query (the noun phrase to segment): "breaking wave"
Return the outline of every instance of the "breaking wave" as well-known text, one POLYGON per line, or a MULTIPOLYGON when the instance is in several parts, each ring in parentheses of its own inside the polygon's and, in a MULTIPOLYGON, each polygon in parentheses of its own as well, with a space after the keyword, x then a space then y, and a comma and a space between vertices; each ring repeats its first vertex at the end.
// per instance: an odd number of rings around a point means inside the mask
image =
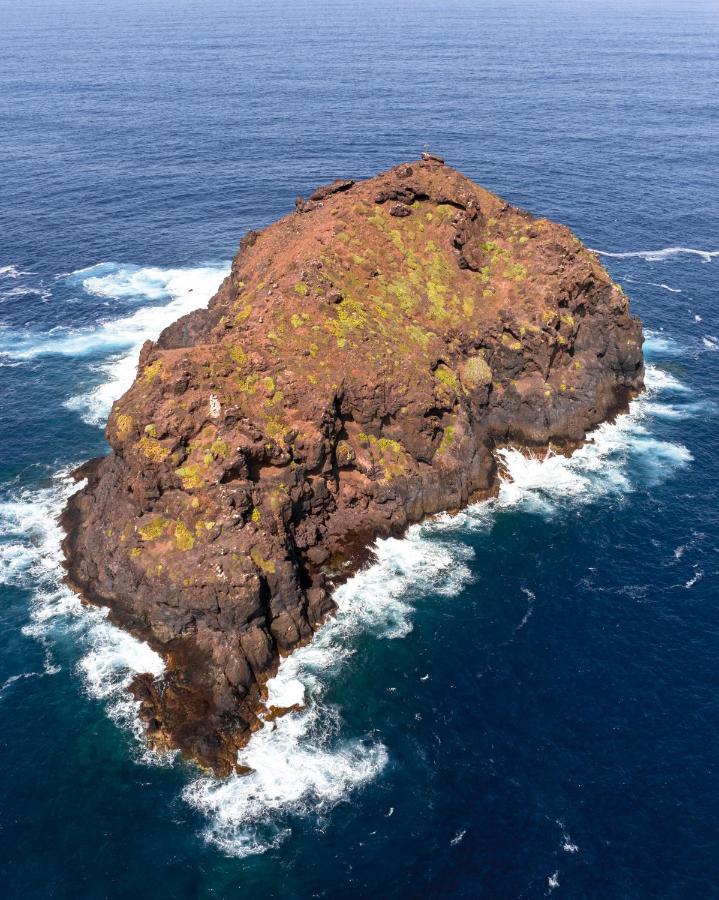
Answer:
POLYGON ((528 452, 506 447, 497 451, 502 476, 498 496, 452 516, 445 514, 434 519, 430 527, 452 532, 489 530, 497 514, 518 510, 550 517, 565 509, 592 502, 606 496, 630 493, 637 485, 648 486, 658 483, 676 469, 688 465, 693 459, 691 452, 683 444, 657 439, 650 428, 659 419, 683 419, 707 411, 701 403, 686 404, 684 397, 690 390, 672 374, 652 365, 647 365, 645 378, 646 390, 640 397, 632 401, 628 412, 620 415, 612 422, 602 424, 593 431, 584 445, 569 456, 554 452, 528 452))
POLYGON ((15 279, 23 276, 35 274, 33 273, 19 269, 16 265, 8 264, 9 265, 0 266, 0 278, 6 278, 15 279))
POLYGON ((207 304, 230 269, 225 265, 179 269, 144 268, 107 263, 76 271, 63 277, 70 283, 79 285, 88 293, 118 301, 123 300, 144 305, 132 313, 103 321, 94 326, 74 329, 58 328, 46 333, 0 331, 0 355, 13 360, 30 360, 41 356, 56 355, 82 358, 105 357, 99 361, 89 361, 95 385, 84 393, 67 401, 66 407, 77 411, 88 424, 103 426, 115 399, 130 387, 134 378, 140 349, 146 339, 156 339, 164 328, 180 317, 207 304))
POLYGON ((299 649, 282 662, 277 676, 268 682, 268 705, 279 707, 303 706, 301 711, 283 716, 254 735, 238 757, 239 764, 252 768, 251 774, 222 780, 207 777, 196 779, 184 790, 185 799, 210 817, 204 836, 232 855, 240 856, 267 851, 289 834, 291 817, 310 812, 321 819, 338 803, 347 798, 349 792, 377 776, 385 766, 389 755, 380 741, 368 736, 354 741, 341 738, 341 709, 323 700, 326 691, 342 665, 354 654, 358 636, 369 633, 376 638, 395 639, 405 637, 412 629, 412 612, 419 601, 432 594, 454 595, 472 578, 467 563, 473 551, 465 545, 427 540, 428 525, 412 527, 404 539, 377 540, 375 547, 376 562, 335 591, 336 615, 319 630, 312 643, 299 649))
MULTIPOLYGON (((148 762, 160 761, 141 741, 142 729, 137 714, 138 704, 126 690, 135 674, 147 671, 159 676, 165 667, 162 660, 151 648, 108 622, 106 610, 82 605, 78 597, 64 582, 61 543, 63 535, 58 518, 69 497, 78 487, 67 470, 57 474, 48 486, 37 490, 22 491, 15 497, 0 503, 0 583, 27 589, 31 594, 30 620, 22 631, 47 646, 71 636, 74 644, 84 653, 77 667, 89 696, 103 701, 109 716, 136 735, 138 757, 148 762)), ((47 652, 44 673, 28 673, 27 677, 58 672, 47 652)))
MULTIPOLYGON (((24 490, 0 503, 0 583, 28 589, 32 595, 30 620, 23 631, 45 643, 71 635, 84 654, 77 667, 89 696, 102 701, 110 717, 142 738, 142 729, 136 713, 137 705, 126 689, 136 673, 149 672, 158 676, 164 668, 161 658, 147 645, 109 623, 106 610, 81 605, 77 596, 64 583, 61 544, 63 534, 58 518, 69 497, 78 487, 67 470, 57 473, 45 488, 24 490)), ((155 338, 164 327, 182 315, 206 304, 228 271, 225 266, 168 269, 119 266, 108 262, 59 276, 93 294, 147 304, 128 316, 111 319, 87 329, 58 329, 43 335, 12 335, 6 330, 0 339, 0 353, 20 361, 54 353, 82 358, 122 349, 97 365, 99 383, 85 394, 67 401, 67 406, 79 410, 86 420, 102 425, 113 401, 133 382, 138 352, 144 340, 155 338)), ((147 762, 167 762, 146 749, 143 741, 138 742, 140 757, 147 762)), ((3 267, 0 276, 15 278, 23 273, 15 267, 3 267)))
MULTIPOLYGON (((719 339, 712 335, 705 335, 701 337, 688 337, 682 345, 678 343, 660 331, 646 330, 643 349, 646 360, 691 356, 695 358, 706 352, 713 352, 719 349, 719 339)), ((695 317, 695 321, 701 321, 701 317, 695 317)))
MULTIPOLYGON (((283 661, 276 677, 268 683, 268 706, 302 708, 277 719, 255 734, 237 759, 252 772, 220 781, 206 776, 192 778, 182 797, 206 816, 205 839, 233 856, 245 856, 275 847, 289 834, 295 817, 311 815, 321 824, 332 808, 382 773, 390 757, 378 734, 346 735, 341 710, 329 697, 335 675, 355 656, 361 639, 398 640, 411 633, 415 609, 431 595, 456 596, 471 579, 472 550, 463 539, 462 531, 491 530, 498 515, 520 511, 552 517, 565 509, 658 480, 692 460, 684 446, 655 438, 649 429, 653 420, 691 415, 685 386, 672 374, 651 365, 647 367, 647 390, 616 422, 598 427, 586 445, 569 457, 553 454, 531 456, 507 447, 499 453, 503 476, 498 497, 451 516, 445 515, 410 529, 406 538, 381 540, 375 544, 375 561, 336 591, 337 612, 310 643, 283 661)), ((33 596, 27 632, 47 644, 69 636, 82 655, 76 667, 89 696, 101 701, 112 719, 138 737, 137 757, 148 763, 169 764, 173 758, 146 751, 136 706, 126 688, 137 672, 162 673, 163 661, 149 647, 112 625, 102 609, 83 606, 63 582, 59 512, 77 486, 66 472, 60 472, 47 487, 22 493, 0 505, 0 581, 27 588, 33 596)), ((140 345, 178 317, 206 303, 228 270, 224 267, 168 270, 101 264, 63 276, 93 296, 102 297, 114 304, 143 303, 142 307, 91 328, 29 336, 1 349, 17 361, 51 353, 87 359, 97 367, 95 387, 66 403, 90 422, 102 424, 114 399, 132 382, 140 345)), ((670 356, 674 346, 662 334, 649 334, 655 352, 670 356)), ((531 616, 531 603, 520 628, 531 616)))
POLYGON ((88 424, 103 426, 111 409, 112 403, 130 387, 134 379, 140 350, 145 340, 157 338, 162 330, 178 318, 207 304, 229 271, 229 267, 219 266, 187 269, 123 268, 103 274, 93 274, 82 279, 86 291, 112 298, 139 298, 142 302, 169 299, 164 305, 143 307, 130 316, 102 326, 101 339, 108 335, 121 335, 127 351, 115 355, 97 367, 101 378, 100 383, 87 392, 69 400, 66 406, 78 412, 88 424))
POLYGON ((679 294, 683 293, 681 289, 673 287, 664 283, 660 283, 636 279, 629 276, 623 276, 620 280, 632 284, 643 284, 663 289, 671 293, 679 294))
POLYGON ((648 329, 644 332, 645 341, 644 339, 643 350, 646 357, 650 358, 658 356, 667 357, 671 357, 678 356, 685 352, 685 348, 669 337, 661 332, 648 329))
POLYGON ((591 502, 602 496, 630 492, 636 483, 645 486, 656 484, 674 470, 690 463, 694 457, 684 445, 654 438, 649 426, 656 416, 685 418, 688 413, 684 406, 657 400, 660 395, 683 393, 686 389, 675 377, 649 364, 646 370, 646 392, 631 403, 629 412, 619 415, 613 423, 604 423, 593 431, 589 440, 569 457, 551 452, 542 456, 523 453, 514 449, 504 449, 497 452, 505 471, 496 505, 501 508, 521 506, 529 511, 551 515, 570 504, 591 502))
POLYGON ((700 258, 706 263, 710 263, 714 257, 719 256, 719 250, 709 251, 699 249, 683 247, 670 247, 656 250, 633 251, 625 252, 611 252, 594 249, 592 251, 601 256, 618 259, 639 258, 649 262, 656 262, 663 261, 677 255, 694 255, 700 258))
MULTIPOLYGON (((411 632, 413 610, 428 595, 454 596, 470 581, 472 549, 462 541, 462 532, 491 529, 496 516, 516 510, 550 516, 565 508, 655 482, 693 459, 685 446, 654 438, 648 427, 659 406, 675 408, 682 415, 680 402, 686 389, 672 374, 648 365, 645 393, 631 404, 629 412, 593 431, 591 440, 569 458, 558 454, 530 455, 509 448, 499 452, 504 472, 498 498, 472 506, 457 515, 443 515, 409 530, 406 538, 381 540, 375 544, 376 563, 356 575, 336 591, 337 613, 318 633, 312 642, 283 661, 276 677, 269 682, 268 705, 280 707, 303 706, 302 711, 285 715, 254 735, 237 760, 254 771, 222 781, 209 777, 196 778, 183 792, 186 800, 209 817, 204 836, 230 855, 243 856, 264 852, 278 845, 290 833, 292 816, 310 813, 320 820, 354 789, 380 774, 389 756, 379 740, 367 737, 353 741, 341 738, 341 711, 323 699, 336 672, 353 655, 357 636, 369 633, 376 638, 399 639, 411 632)), ((531 615, 531 597, 522 627, 531 615)))
MULTIPOLYGON (((473 506, 456 516, 445 515, 410 529, 405 538, 376 541, 374 562, 336 590, 337 613, 308 644, 283 661, 276 677, 268 683, 268 705, 280 707, 302 706, 255 733, 237 760, 254 771, 222 780, 204 776, 192 779, 183 792, 184 799, 207 817, 204 838, 230 855, 245 856, 275 848, 291 831, 293 818, 311 815, 320 825, 333 808, 381 774, 390 757, 379 736, 372 734, 350 737, 343 733, 342 712, 327 696, 337 672, 352 660, 361 638, 397 640, 411 633, 414 610, 431 595, 455 596, 471 579, 472 550, 463 540, 463 531, 491 530, 497 516, 518 510, 544 516, 663 478, 692 459, 686 447, 652 437, 649 425, 668 408, 684 416, 686 388, 674 375, 651 365, 647 367, 647 392, 632 403, 629 412, 595 430, 589 442, 570 457, 553 454, 533 457, 508 448, 500 452, 504 473, 498 497, 473 506)), ((25 631, 47 644, 70 636, 83 655, 76 667, 89 696, 101 701, 110 717, 137 737, 136 758, 150 764, 171 764, 172 756, 161 756, 145 749, 136 704, 126 689, 138 672, 162 673, 163 661, 149 647, 111 624, 103 610, 84 606, 63 583, 58 515, 76 485, 65 471, 43 489, 25 492, 0 505, 0 579, 32 590, 31 617, 25 631)))

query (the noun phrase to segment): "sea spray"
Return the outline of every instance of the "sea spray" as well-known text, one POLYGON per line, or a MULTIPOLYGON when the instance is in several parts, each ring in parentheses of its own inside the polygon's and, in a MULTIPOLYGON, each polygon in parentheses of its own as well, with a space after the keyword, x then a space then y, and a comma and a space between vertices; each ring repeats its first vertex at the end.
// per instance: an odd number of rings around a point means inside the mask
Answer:
MULTIPOLYGON (((146 750, 137 711, 138 704, 126 690, 135 674, 146 671, 158 676, 165 668, 161 658, 145 644, 110 623, 105 609, 84 606, 65 583, 61 545, 63 534, 58 518, 70 495, 80 488, 70 475, 70 467, 57 473, 46 488, 26 489, 0 503, 0 582, 29 589, 32 594, 30 621, 23 631, 44 642, 69 632, 85 653, 77 666, 89 696, 103 701, 110 717, 136 734, 143 760, 155 763, 163 758, 146 750)), ((60 276, 100 296, 138 300, 142 303, 168 301, 163 305, 145 305, 130 315, 108 320, 91 329, 76 330, 62 329, 46 335, 5 336, 0 352, 21 361, 50 353, 82 358, 119 348, 123 350, 98 364, 103 379, 90 393, 68 400, 67 405, 80 411, 86 420, 103 425, 113 401, 131 384, 140 347, 146 339, 156 339, 162 328, 184 314, 206 304, 227 272, 224 266, 181 269, 142 268, 105 263, 60 276)), ((14 278, 23 273, 11 266, 4 274, 14 278)))
MULTIPOLYGON (((595 430, 586 445, 570 457, 551 454, 533 456, 506 449, 499 455, 505 472, 497 499, 473 506, 456 516, 445 515, 411 529, 405 538, 376 542, 376 563, 362 571, 336 591, 337 613, 308 645, 284 660, 276 677, 268 683, 268 704, 280 707, 302 704, 303 710, 281 717, 253 736, 238 760, 254 772, 222 781, 209 777, 194 777, 184 792, 185 799, 207 815, 206 838, 230 854, 243 856, 276 846, 288 833, 293 815, 312 815, 320 822, 331 809, 381 773, 390 756, 378 735, 351 737, 344 734, 341 710, 325 698, 335 672, 351 662, 358 636, 368 633, 377 639, 399 639, 411 633, 413 611, 428 593, 455 596, 470 579, 471 548, 462 542, 462 530, 491 529, 497 515, 521 511, 553 516, 564 507, 589 502, 609 493, 623 493, 692 460, 688 451, 680 445, 655 439, 650 430, 652 419, 689 413, 682 401, 688 390, 675 376, 659 368, 647 366, 647 393, 632 403, 630 412, 595 430)), ((171 762, 172 758, 147 752, 142 741, 142 729, 127 687, 137 672, 162 673, 163 662, 150 648, 110 624, 103 610, 84 606, 62 582, 61 530, 55 519, 76 487, 66 473, 59 473, 50 487, 24 494, 0 507, 0 576, 33 591, 32 619, 25 630, 44 642, 69 633, 83 654, 76 667, 90 696, 102 702, 111 718, 137 736, 138 758, 146 762, 171 762)), ((74 274, 87 290, 109 299, 155 303, 169 296, 166 306, 148 306, 80 333, 61 332, 17 347, 20 358, 56 352, 83 358, 118 349, 118 354, 99 363, 101 382, 91 392, 69 401, 89 421, 103 422, 112 402, 132 379, 139 345, 179 315, 205 303, 226 270, 92 269, 74 274)), ((663 334, 653 350, 669 356, 675 347, 663 334)))
MULTIPOLYGON (((341 711, 324 700, 335 673, 353 656, 353 643, 361 633, 387 639, 403 638, 411 632, 414 608, 427 595, 456 596, 471 579, 472 549, 460 539, 466 531, 489 530, 498 515, 520 511, 552 516, 564 507, 591 502, 610 493, 621 493, 633 490, 632 472, 640 485, 692 460, 684 446, 653 438, 648 428, 658 395, 682 396, 685 387, 673 376, 653 366, 647 366, 647 391, 632 403, 628 412, 594 430, 586 444, 569 457, 552 453, 532 455, 515 450, 499 451, 505 472, 497 498, 474 505, 456 515, 444 514, 410 529, 404 538, 379 540, 374 545, 375 561, 334 592, 338 607, 335 617, 322 627, 311 644, 296 651, 281 663, 278 674, 268 682, 268 706, 287 707, 301 705, 303 710, 283 716, 254 735, 237 760, 252 773, 221 780, 206 776, 193 780, 184 791, 185 799, 209 818, 203 835, 229 855, 244 856, 269 850, 290 834, 293 815, 314 815, 319 822, 335 804, 347 798, 349 792, 381 773, 389 754, 381 741, 343 738, 341 711)), ((525 624, 531 614, 533 595, 529 591, 529 609, 520 627, 525 624)))
MULTIPOLYGON (((84 655, 76 666, 89 696, 104 701, 107 714, 119 724, 130 729, 136 737, 138 757, 148 762, 160 761, 159 757, 147 750, 137 712, 138 704, 126 690, 136 674, 147 671, 158 677, 164 669, 164 662, 149 646, 110 623, 106 609, 85 605, 65 583, 61 543, 64 533, 59 523, 59 516, 69 497, 81 486, 65 470, 58 473, 48 486, 35 490, 21 491, 17 497, 0 504, 0 582, 28 589, 31 593, 30 620, 22 631, 47 646, 69 635, 84 655)), ((59 670, 46 655, 45 675, 59 670)))
MULTIPOLYGON (((358 635, 370 634, 379 639, 400 639, 411 632, 414 608, 428 593, 455 596, 470 579, 471 549, 461 541, 463 530, 490 529, 497 515, 517 509, 551 516, 564 506, 589 502, 611 492, 625 492, 692 459, 684 446, 654 439, 649 428, 654 417, 669 408, 681 417, 687 388, 674 375, 651 365, 647 367, 647 392, 632 403, 629 412, 595 430, 586 444, 570 457, 552 454, 532 456, 509 450, 501 451, 506 473, 497 498, 471 507, 456 516, 445 515, 411 528, 405 538, 380 540, 374 545, 376 561, 336 591, 337 613, 306 647, 300 648, 282 662, 277 676, 268 683, 268 705, 285 707, 302 703, 304 710, 280 718, 253 736, 238 761, 254 770, 249 776, 233 776, 223 782, 207 776, 193 779, 184 792, 185 799, 207 815, 206 838, 234 855, 262 852, 284 838, 293 815, 322 816, 357 789, 380 774, 390 756, 379 738, 343 736, 341 710, 324 699, 335 672, 351 660, 358 635), (639 463, 632 479, 632 463, 639 463)), ((56 518, 77 485, 62 471, 47 488, 24 492, 0 506, 0 571, 4 580, 33 590, 31 620, 24 631, 46 641, 68 633, 84 652, 77 666, 89 696, 102 701, 111 718, 137 736, 138 758, 148 763, 170 763, 173 756, 148 753, 142 741, 142 729, 127 687, 137 672, 162 673, 162 660, 148 647, 109 623, 104 610, 83 606, 62 581, 61 530, 56 518)))
POLYGON ((138 297, 140 301, 164 299, 169 296, 171 301, 161 306, 143 306, 132 316, 108 324, 107 331, 124 335, 130 349, 103 363, 98 368, 101 379, 99 384, 89 391, 68 401, 67 406, 77 411, 88 424, 103 426, 114 401, 132 385, 140 349, 146 339, 156 339, 162 329, 180 317, 207 304, 229 271, 228 266, 170 269, 147 268, 134 271, 123 270, 85 278, 83 283, 86 290, 108 297, 138 297))
POLYGON ((719 250, 708 251, 700 249, 685 247, 669 247, 656 250, 647 250, 620 252, 612 252, 595 249, 592 251, 599 255, 608 258, 623 259, 638 258, 650 262, 661 262, 675 256, 684 255, 691 255, 699 258, 706 263, 710 263, 714 257, 719 256, 719 250))
POLYGON ((335 591, 336 613, 318 632, 312 643, 295 651, 281 663, 278 674, 268 682, 268 706, 285 707, 301 703, 303 710, 279 718, 254 735, 238 757, 240 765, 250 767, 252 773, 223 780, 207 777, 194 780, 184 792, 185 799, 210 817, 204 836, 228 853, 240 856, 267 850, 288 833, 291 816, 311 813, 322 818, 334 805, 347 798, 349 792, 378 775, 388 760, 387 750, 377 739, 346 739, 341 735, 341 711, 323 698, 333 678, 353 654, 357 637, 370 633, 374 638, 397 639, 410 634, 412 613, 422 597, 437 593, 453 596, 472 578, 468 563, 473 551, 466 545, 427 539, 426 526, 412 526, 405 538, 379 540, 374 544, 375 561, 335 591))
POLYGON ((140 307, 123 315, 107 318, 92 326, 77 328, 57 328, 47 332, 3 330, 0 334, 0 356, 13 361, 24 361, 51 355, 67 356, 86 361, 96 382, 90 390, 67 400, 66 407, 78 412, 88 424, 104 426, 113 402, 132 385, 140 349, 145 340, 156 339, 164 328, 184 315, 206 305, 230 269, 225 265, 185 268, 130 267, 107 263, 64 275, 69 284, 76 284, 88 293, 140 307))

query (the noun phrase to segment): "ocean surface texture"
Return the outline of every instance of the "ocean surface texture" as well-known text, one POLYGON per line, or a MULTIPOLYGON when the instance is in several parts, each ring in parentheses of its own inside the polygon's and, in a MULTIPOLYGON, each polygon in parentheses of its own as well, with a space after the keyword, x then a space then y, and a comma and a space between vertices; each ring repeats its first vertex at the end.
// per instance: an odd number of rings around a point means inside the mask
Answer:
POLYGON ((502 898, 705 898, 719 896, 719 564, 717 434, 719 394, 719 8, 714 0, 439 0, 276 2, 272 0, 0 0, 0 895, 4 898, 502 898), (139 345, 184 313, 207 302, 226 271, 242 234, 293 210, 294 197, 336 177, 364 177, 418 156, 425 144, 471 177, 523 207, 569 224, 623 286, 646 325, 647 392, 572 458, 531 459, 505 452, 506 477, 497 499, 412 529, 405 539, 379 542, 376 563, 339 590, 337 617, 283 665, 270 690, 282 706, 303 700, 307 709, 254 736, 241 758, 255 773, 219 782, 182 763, 146 752, 125 686, 136 671, 161 672, 162 660, 63 587, 56 516, 73 487, 68 471, 107 449, 102 430, 112 401, 132 382, 139 345))

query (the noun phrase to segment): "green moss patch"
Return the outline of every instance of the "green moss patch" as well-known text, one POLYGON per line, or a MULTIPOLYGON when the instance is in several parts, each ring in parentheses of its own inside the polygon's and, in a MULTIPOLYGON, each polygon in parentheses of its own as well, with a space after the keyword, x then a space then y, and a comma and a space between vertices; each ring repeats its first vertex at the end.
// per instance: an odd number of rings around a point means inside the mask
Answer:
POLYGON ((462 382, 467 389, 471 390, 479 386, 491 384, 492 380, 492 372, 483 355, 478 355, 468 359, 461 368, 461 378, 462 382))
POLYGON ((456 393, 458 393, 460 389, 459 379, 454 371, 444 364, 441 364, 435 369, 434 374, 435 378, 442 384, 449 388, 456 393))

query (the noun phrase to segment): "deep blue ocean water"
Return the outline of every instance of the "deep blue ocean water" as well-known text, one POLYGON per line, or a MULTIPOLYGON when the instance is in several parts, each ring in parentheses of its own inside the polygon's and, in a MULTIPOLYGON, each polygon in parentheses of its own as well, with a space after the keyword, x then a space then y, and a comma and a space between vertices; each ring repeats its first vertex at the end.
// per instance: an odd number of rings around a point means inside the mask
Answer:
POLYGON ((719 673, 717 412, 719 401, 719 6, 710 0, 434 0, 289 2, 0 0, 0 896, 7 898, 443 897, 702 898, 719 896, 719 673), (378 546, 378 564, 340 589, 338 617, 284 665, 273 689, 284 698, 304 696, 308 710, 253 738, 245 756, 256 774, 222 783, 145 753, 124 687, 133 672, 159 666, 152 653, 79 604, 61 584, 56 516, 69 489, 68 469, 107 448, 101 430, 111 402, 131 382, 138 344, 213 294, 242 234, 292 210, 294 197, 338 176, 363 177, 418 155, 426 144, 476 180, 530 210, 563 221, 594 249, 627 291, 647 330, 648 392, 572 460, 505 458, 509 474, 498 499, 378 546))

